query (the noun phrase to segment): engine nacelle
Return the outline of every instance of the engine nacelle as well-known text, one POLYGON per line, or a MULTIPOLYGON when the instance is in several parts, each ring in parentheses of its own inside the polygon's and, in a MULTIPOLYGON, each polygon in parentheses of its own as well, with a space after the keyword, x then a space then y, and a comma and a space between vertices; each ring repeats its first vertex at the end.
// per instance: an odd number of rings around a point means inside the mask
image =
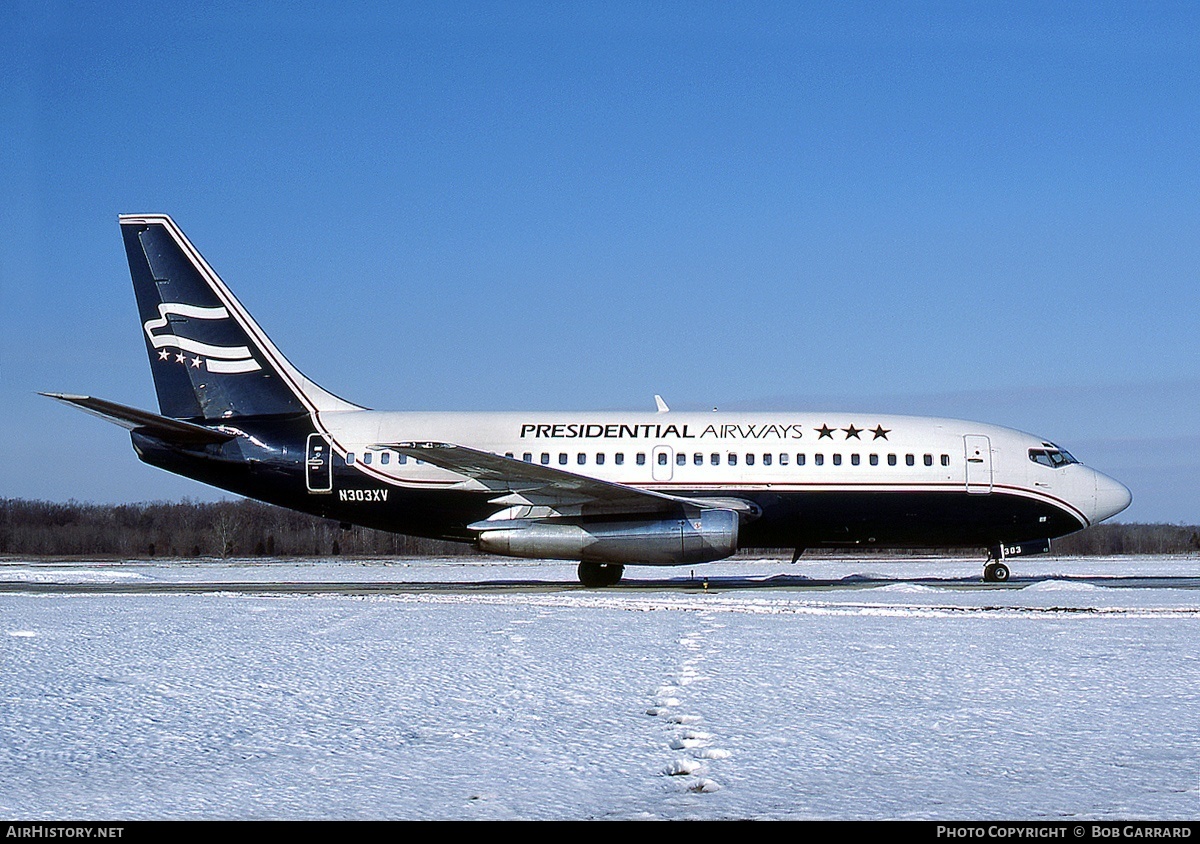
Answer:
POLYGON ((604 521, 579 524, 540 522, 510 522, 511 527, 483 528, 477 539, 480 550, 504 556, 569 560, 604 563, 655 565, 678 565, 715 561, 734 554, 738 546, 739 515, 731 509, 701 510, 691 518, 681 519, 604 521))

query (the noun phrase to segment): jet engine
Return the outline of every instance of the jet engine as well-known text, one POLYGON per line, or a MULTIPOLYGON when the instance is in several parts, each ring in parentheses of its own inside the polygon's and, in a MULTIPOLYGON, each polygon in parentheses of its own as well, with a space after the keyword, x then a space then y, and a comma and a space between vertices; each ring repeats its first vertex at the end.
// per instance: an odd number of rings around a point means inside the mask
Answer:
POLYGON ((577 523, 531 520, 498 521, 495 527, 479 525, 478 547, 487 552, 506 556, 551 559, 565 559, 585 562, 654 565, 678 565, 719 560, 734 554, 738 547, 739 515, 732 510, 722 509, 697 510, 691 517, 653 520, 591 521, 577 523))

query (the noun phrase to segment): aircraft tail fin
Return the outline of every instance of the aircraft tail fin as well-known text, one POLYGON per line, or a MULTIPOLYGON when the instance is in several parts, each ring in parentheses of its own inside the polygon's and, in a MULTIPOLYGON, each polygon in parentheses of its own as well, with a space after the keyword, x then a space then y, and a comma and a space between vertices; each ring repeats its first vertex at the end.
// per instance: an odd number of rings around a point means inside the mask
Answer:
POLYGON ((361 409, 318 387, 287 361, 169 216, 163 215, 120 215, 121 228, 161 412, 169 418, 214 420, 234 417, 361 409))

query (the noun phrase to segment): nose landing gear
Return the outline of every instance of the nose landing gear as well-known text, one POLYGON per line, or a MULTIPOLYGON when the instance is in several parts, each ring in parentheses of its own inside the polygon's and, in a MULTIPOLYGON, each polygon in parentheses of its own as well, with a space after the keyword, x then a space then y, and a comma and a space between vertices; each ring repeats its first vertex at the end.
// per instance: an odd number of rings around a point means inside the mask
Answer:
POLYGON ((991 561, 985 564, 983 571, 983 579, 987 582, 995 582, 1000 583, 1008 581, 1010 575, 1010 571, 1008 567, 1004 562, 998 561, 991 561))
POLYGON ((1005 557, 1005 548, 1002 544, 988 548, 988 558, 983 569, 983 578, 984 582, 1000 583, 1008 581, 1010 576, 1010 569, 1004 561, 1005 557))
POLYGON ((1009 568, 1005 561, 1007 557, 1049 553, 1050 549, 1050 539, 1039 539, 1017 543, 999 544, 991 546, 987 549, 988 558, 983 571, 983 579, 987 582, 1005 582, 1009 580, 1010 574, 1009 568))

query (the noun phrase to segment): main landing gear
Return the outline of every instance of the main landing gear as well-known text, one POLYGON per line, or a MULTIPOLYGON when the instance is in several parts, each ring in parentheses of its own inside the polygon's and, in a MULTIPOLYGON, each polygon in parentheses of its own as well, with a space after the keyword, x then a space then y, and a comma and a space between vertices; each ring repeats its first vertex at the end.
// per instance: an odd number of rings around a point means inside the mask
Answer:
POLYGON ((988 559, 984 566, 983 573, 983 578, 985 582, 1003 583, 1009 580, 1010 574, 1010 569, 1004 561, 1004 547, 998 544, 988 549, 988 559))
POLYGON ((589 587, 604 587, 616 585, 622 578, 624 566, 620 564, 609 563, 581 562, 578 567, 578 578, 583 585, 589 587))

